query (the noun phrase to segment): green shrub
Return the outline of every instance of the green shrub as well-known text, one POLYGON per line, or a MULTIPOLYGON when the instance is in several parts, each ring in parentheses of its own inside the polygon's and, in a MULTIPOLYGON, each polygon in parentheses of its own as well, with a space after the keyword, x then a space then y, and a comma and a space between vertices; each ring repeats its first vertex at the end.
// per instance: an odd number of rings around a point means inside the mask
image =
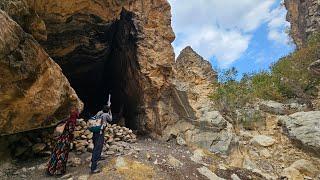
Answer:
POLYGON ((272 65, 271 70, 272 78, 277 85, 280 92, 285 99, 292 98, 298 98, 309 99, 316 95, 315 88, 319 83, 320 78, 312 75, 308 68, 310 64, 320 58, 320 35, 315 33, 309 40, 307 46, 300 49, 288 56, 279 60, 279 61, 272 65))
POLYGON ((266 99, 270 100, 281 101, 283 98, 280 92, 279 93, 278 85, 279 83, 277 79, 272 76, 269 72, 263 71, 262 72, 255 74, 251 77, 253 93, 252 95, 257 98, 262 99, 266 99))
POLYGON ((237 117, 238 121, 245 127, 252 127, 257 122, 261 120, 261 114, 258 112, 252 113, 248 115, 245 111, 241 113, 243 117, 242 116, 239 120, 236 114, 240 108, 240 110, 246 109, 247 105, 252 104, 256 99, 273 100, 281 102, 291 98, 298 98, 303 99, 307 102, 316 97, 317 93, 317 89, 316 87, 320 85, 320 78, 313 75, 308 69, 309 65, 320 58, 320 33, 312 36, 309 40, 307 46, 297 50, 288 56, 281 59, 270 67, 270 72, 266 71, 259 72, 257 73, 245 74, 240 81, 236 81, 237 71, 234 67, 220 73, 219 79, 220 83, 215 84, 216 90, 210 97, 218 108, 221 111, 227 114, 233 118, 237 117))
POLYGON ((219 110, 227 113, 232 112, 236 109, 241 107, 245 105, 247 102, 251 101, 251 97, 250 94, 251 88, 246 85, 245 82, 238 82, 235 80, 237 75, 237 71, 234 67, 222 72, 219 78, 221 82, 216 84, 215 86, 217 87, 215 91, 210 97, 215 103, 219 110))
POLYGON ((251 110, 245 109, 241 111, 241 115, 237 117, 238 121, 238 127, 240 126, 247 130, 254 130, 262 128, 260 127, 265 127, 265 118, 262 113, 261 111, 252 109, 251 110))

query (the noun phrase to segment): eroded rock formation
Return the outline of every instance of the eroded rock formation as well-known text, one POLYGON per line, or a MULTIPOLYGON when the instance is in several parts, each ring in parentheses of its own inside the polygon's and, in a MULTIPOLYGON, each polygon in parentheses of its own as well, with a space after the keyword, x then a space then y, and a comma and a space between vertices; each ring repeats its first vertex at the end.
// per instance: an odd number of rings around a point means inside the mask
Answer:
POLYGON ((320 30, 320 2, 317 0, 285 0, 285 5, 288 11, 287 15, 287 19, 291 24, 291 36, 294 40, 297 46, 299 47, 303 47, 306 43, 310 35, 315 32, 319 32, 320 30))
POLYGON ((173 80, 173 84, 175 84, 178 90, 182 91, 186 91, 188 95, 188 99, 192 108, 197 110, 196 112, 196 116, 200 121, 203 119, 207 119, 208 115, 205 113, 212 110, 213 106, 212 101, 208 97, 213 91, 213 85, 217 80, 217 74, 212 68, 210 63, 206 60, 205 60, 199 55, 190 47, 186 47, 186 48, 182 50, 176 61, 175 68, 175 76, 177 78, 173 80))
MULTIPOLYGON (((107 100, 108 93, 112 93, 112 109, 116 120, 125 119, 125 125, 129 128, 167 139, 171 136, 176 136, 191 144, 196 144, 215 152, 227 153, 233 139, 232 126, 214 109, 213 105, 208 97, 215 88, 211 85, 217 81, 217 73, 213 71, 211 65, 189 47, 183 50, 175 64, 174 61, 174 53, 171 44, 175 37, 171 27, 170 4, 165 0, 133 0, 129 1, 113 0, 99 0, 91 1, 87 0, 69 1, 47 0, 16 0, 0 1, 0 6, 21 26, 20 31, 24 30, 30 38, 34 37, 50 56, 61 68, 65 78, 61 73, 60 68, 52 62, 60 70, 54 70, 53 73, 60 74, 66 83, 70 82, 69 87, 74 94, 73 88, 85 106, 82 115, 89 116, 98 111, 107 100)), ((52 104, 61 109, 67 109, 63 104, 44 97, 38 102, 52 104)), ((20 113, 20 109, 12 108, 9 113, 20 113)), ((20 126, 21 131, 31 130, 29 126, 20 126)), ((1 120, 6 124, 11 123, 6 117, 1 120)), ((18 131, 9 131, 9 125, 2 129, 11 133, 18 131)), ((53 114, 45 109, 44 114, 48 116, 53 114)), ((46 84, 50 90, 55 90, 51 84, 46 84)), ((40 60, 29 65, 34 68, 40 60)), ((33 124, 33 128, 42 127, 37 124, 33 124)), ((9 96, 5 91, 1 97, 9 96)), ((41 85, 34 88, 45 89, 41 85)), ((57 88, 57 93, 65 92, 57 88)), ((20 96, 16 96, 17 101, 21 100, 20 96)), ((31 121, 20 121, 27 124, 31 121)), ((41 73, 38 78, 43 79, 41 73)), ((31 110, 29 114, 36 114, 31 110)), ((2 77, 8 77, 7 73, 2 77)), ((39 121, 44 117, 38 117, 39 121)), ((37 92, 31 91, 38 96, 37 92)))
POLYGON ((46 1, 28 2, 29 6, 36 11, 46 24, 48 37, 46 42, 41 42, 48 52, 60 65, 81 99, 85 102, 87 113, 92 113, 98 110, 106 100, 108 91, 112 93, 113 112, 124 116, 131 128, 137 128, 161 134, 162 128, 170 120, 165 115, 168 110, 166 99, 163 95, 168 90, 167 78, 171 73, 171 65, 174 56, 171 42, 175 39, 171 26, 171 20, 170 7, 167 1, 163 0, 153 1, 130 1, 108 0, 91 1, 83 0, 66 2, 54 1, 46 1))
POLYGON ((24 32, 20 26, 16 23, 4 12, 0 10, 0 110, 0 135, 14 133, 51 125, 55 122, 65 117, 69 114, 68 110, 71 105, 74 105, 81 109, 82 105, 76 94, 63 74, 60 67, 50 58, 40 45, 36 42, 32 36, 24 32))
POLYGON ((209 96, 214 90, 214 83, 217 82, 217 73, 212 68, 210 63, 199 55, 190 47, 187 47, 182 50, 175 63, 175 76, 172 82, 179 93, 178 96, 181 100, 180 102, 189 116, 182 118, 180 117, 179 121, 175 124, 166 128, 164 132, 168 135, 176 136, 178 141, 182 139, 186 141, 187 144, 194 144, 207 149, 213 152, 227 154, 232 144, 234 136, 232 125, 224 119, 224 117, 217 111, 215 109, 209 96), (191 106, 191 111, 189 110, 191 106))
MULTIPOLYGON (((171 27, 171 21, 170 4, 165 0, 149 1, 135 0, 126 1, 118 0, 101 0, 91 1, 87 0, 73 1, 43 0, 38 1, 28 0, 11 0, 7 1, 1 0, 0 8, 7 12, 22 28, 26 32, 31 34, 42 46, 53 60, 59 64, 63 72, 78 95, 85 105, 84 115, 89 116, 96 112, 107 100, 108 93, 112 94, 113 111, 116 116, 125 118, 127 127, 149 132, 155 135, 160 135, 168 123, 179 117, 179 113, 174 107, 175 100, 171 98, 172 88, 169 79, 172 74, 172 64, 174 60, 174 53, 171 44, 175 37, 171 27)), ((41 99, 42 103, 52 104, 51 99, 41 99)), ((3 124, 10 123, 8 118, 1 119, 3 124)), ((16 108, 9 113, 21 113, 16 108)), ((20 130, 31 130, 21 125, 20 130)), ((60 103, 54 102, 56 106, 62 107, 60 103)), ((2 97, 7 97, 8 93, 4 92, 2 97)), ((3 131, 9 131, 6 126, 3 131)), ((47 115, 53 114, 45 111, 47 115)), ((21 100, 18 95, 16 100, 21 100)), ((4 73, 4 77, 9 76, 4 73)), ((37 124, 32 126, 39 127, 37 124)))

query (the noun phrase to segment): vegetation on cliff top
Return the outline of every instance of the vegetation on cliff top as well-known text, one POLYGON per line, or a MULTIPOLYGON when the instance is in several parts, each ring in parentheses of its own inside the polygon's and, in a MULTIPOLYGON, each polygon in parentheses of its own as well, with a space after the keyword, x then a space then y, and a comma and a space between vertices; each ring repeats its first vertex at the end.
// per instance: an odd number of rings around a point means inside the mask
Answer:
POLYGON ((226 113, 234 113, 236 109, 240 109, 247 105, 256 101, 257 99, 272 100, 280 102, 284 102, 290 99, 296 99, 303 103, 309 104, 311 99, 315 98, 317 95, 317 86, 320 85, 320 78, 313 75, 308 69, 309 65, 316 60, 320 58, 320 33, 313 35, 309 40, 307 46, 295 51, 286 57, 282 58, 277 62, 271 65, 270 71, 262 71, 257 73, 245 74, 240 81, 236 81, 237 71, 235 68, 231 68, 222 72, 219 77, 220 81, 219 83, 215 84, 216 90, 211 96, 211 98, 215 103, 219 110, 226 113))

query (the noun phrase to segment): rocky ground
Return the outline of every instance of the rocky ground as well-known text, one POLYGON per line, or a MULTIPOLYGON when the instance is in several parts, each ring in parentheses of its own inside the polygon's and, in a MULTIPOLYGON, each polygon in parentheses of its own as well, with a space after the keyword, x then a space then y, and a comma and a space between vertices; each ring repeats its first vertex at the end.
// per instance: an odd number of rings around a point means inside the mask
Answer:
MULTIPOLYGON (((250 131, 242 130, 237 133, 238 142, 236 147, 232 148, 230 155, 223 155, 215 154, 205 150, 190 146, 181 146, 173 139, 167 143, 146 137, 140 137, 135 141, 126 142, 121 140, 114 140, 107 145, 104 152, 107 158, 99 163, 102 172, 98 174, 92 175, 89 172, 90 161, 91 155, 88 148, 84 152, 76 150, 70 154, 67 174, 60 179, 111 179, 175 179, 230 179, 234 180, 243 179, 278 179, 283 178, 300 180, 309 179, 320 179, 320 159, 296 147, 283 132, 283 128, 279 125, 277 116, 273 115, 269 115, 266 119, 266 127, 262 130, 254 130, 250 131)), ((55 179, 44 174, 47 158, 40 158, 30 161, 16 161, 13 163, 6 163, 2 164, 0 174, 3 179, 55 179)), ((111 128, 122 129, 118 127, 111 128)))
MULTIPOLYGON (((188 148, 185 146, 176 145, 176 142, 162 142, 148 138, 140 138, 135 144, 126 144, 126 148, 121 152, 109 154, 105 153, 107 157, 107 160, 100 161, 99 166, 102 170, 101 174, 90 175, 89 170, 91 154, 87 152, 80 155, 76 153, 72 152, 69 159, 68 168, 68 173, 59 179, 130 179, 207 179, 206 176, 214 176, 212 170, 212 164, 223 163, 220 159, 211 153, 198 149, 188 148)), ((2 165, 2 171, 4 179, 55 179, 44 174, 46 165, 47 158, 40 158, 31 162, 29 161, 20 162, 18 161, 12 164, 6 164, 2 165)), ((235 172, 239 172, 239 177, 243 176, 242 174, 259 177, 259 175, 245 170, 234 170, 235 172)), ((217 171, 224 177, 230 174, 222 171, 217 171)))

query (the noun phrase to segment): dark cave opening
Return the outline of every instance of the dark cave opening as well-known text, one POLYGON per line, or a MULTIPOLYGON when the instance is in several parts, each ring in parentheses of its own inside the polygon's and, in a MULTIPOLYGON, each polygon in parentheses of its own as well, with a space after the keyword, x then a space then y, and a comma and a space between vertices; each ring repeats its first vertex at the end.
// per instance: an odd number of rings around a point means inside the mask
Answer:
MULTIPOLYGON (((136 39, 137 33, 133 22, 131 13, 123 9, 120 19, 111 23, 88 28, 84 28, 82 32, 73 32, 79 34, 90 34, 89 45, 82 45, 64 57, 56 60, 61 67, 64 73, 82 101, 83 101, 85 106, 81 117, 88 118, 96 114, 108 100, 108 94, 111 94, 112 111, 115 124, 123 120, 126 126, 137 131, 139 124, 137 117, 138 115, 138 108, 140 105, 142 96, 139 82, 140 74, 140 69, 137 60, 137 54, 136 39)), ((94 21, 101 21, 95 17, 92 17, 94 21)), ((77 17, 73 17, 70 22, 77 19, 77 17)))

